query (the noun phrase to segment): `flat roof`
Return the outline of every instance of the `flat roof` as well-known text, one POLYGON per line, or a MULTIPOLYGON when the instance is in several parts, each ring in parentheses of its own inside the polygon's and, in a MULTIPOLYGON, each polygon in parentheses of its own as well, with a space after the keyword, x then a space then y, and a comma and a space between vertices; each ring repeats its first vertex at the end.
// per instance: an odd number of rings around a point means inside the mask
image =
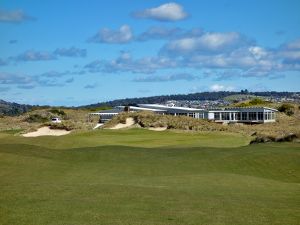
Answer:
POLYGON ((204 111, 204 109, 191 108, 185 107, 178 107, 168 106, 156 104, 138 104, 138 106, 140 106, 150 108, 157 108, 169 110, 177 110, 175 109, 179 110, 192 111, 204 111))
POLYGON ((123 111, 122 109, 117 108, 113 108, 113 109, 98 111, 100 112, 90 113, 92 115, 110 114, 117 114, 123 111))
POLYGON ((267 109, 273 111, 278 111, 278 110, 273 108, 267 107, 262 107, 255 106, 251 107, 229 107, 224 109, 227 110, 227 109, 229 110, 233 110, 248 109, 267 109))
POLYGON ((205 110, 208 112, 217 112, 215 113, 222 112, 241 112, 239 110, 233 109, 228 110, 222 109, 214 109, 212 110, 205 110))
MULTIPOLYGON (((146 111, 159 112, 178 113, 182 113, 203 112, 241 112, 239 111, 250 109, 248 110, 259 109, 266 109, 272 111, 279 111, 277 110, 272 108, 266 107, 231 107, 216 109, 202 109, 183 107, 172 107, 163 105, 155 104, 138 104, 138 106, 129 106, 129 110, 130 109, 138 111, 146 111)), ((89 114, 94 115, 116 114, 123 112, 125 107, 126 106, 116 106, 118 107, 108 110, 104 110, 99 112, 91 113, 89 114)))
POLYGON ((156 109, 150 108, 140 107, 130 106, 130 109, 134 109, 142 111, 149 111, 162 112, 166 112, 166 110, 156 109))

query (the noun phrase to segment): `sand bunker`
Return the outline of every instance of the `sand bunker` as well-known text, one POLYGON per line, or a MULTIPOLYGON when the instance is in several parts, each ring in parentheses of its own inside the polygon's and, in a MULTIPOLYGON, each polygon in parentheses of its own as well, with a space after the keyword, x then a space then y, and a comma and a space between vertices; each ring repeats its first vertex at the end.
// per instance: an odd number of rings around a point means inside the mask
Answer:
POLYGON ((40 128, 36 131, 24 134, 22 136, 26 137, 30 137, 47 136, 58 136, 65 135, 70 133, 70 131, 54 129, 50 129, 49 127, 43 127, 41 128, 40 128))
POLYGON ((104 125, 104 123, 99 123, 92 129, 96 129, 104 125))
POLYGON ((168 128, 166 127, 159 127, 153 128, 155 127, 150 127, 149 130, 156 131, 164 131, 168 128))
POLYGON ((129 127, 135 124, 135 123, 133 118, 128 118, 127 117, 126 122, 125 124, 120 123, 115 126, 109 129, 120 129, 129 127))

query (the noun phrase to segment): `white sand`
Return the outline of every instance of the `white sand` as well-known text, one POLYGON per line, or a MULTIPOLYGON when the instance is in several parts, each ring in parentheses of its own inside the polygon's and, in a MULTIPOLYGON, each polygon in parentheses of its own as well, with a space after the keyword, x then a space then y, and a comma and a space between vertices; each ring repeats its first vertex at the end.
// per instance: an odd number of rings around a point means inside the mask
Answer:
POLYGON ((149 130, 156 131, 164 131, 168 128, 166 127, 159 127, 153 128, 155 127, 150 127, 149 130))
POLYGON ((127 117, 126 122, 125 124, 120 123, 115 126, 109 129, 120 129, 129 127, 135 124, 135 123, 133 118, 128 118, 127 117))
POLYGON ((26 137, 30 137, 47 136, 59 136, 68 134, 72 131, 61 130, 55 129, 51 129, 48 127, 43 127, 41 128, 40 128, 36 131, 24 134, 22 136, 26 137))
POLYGON ((96 129, 104 125, 104 123, 99 123, 92 129, 96 129))

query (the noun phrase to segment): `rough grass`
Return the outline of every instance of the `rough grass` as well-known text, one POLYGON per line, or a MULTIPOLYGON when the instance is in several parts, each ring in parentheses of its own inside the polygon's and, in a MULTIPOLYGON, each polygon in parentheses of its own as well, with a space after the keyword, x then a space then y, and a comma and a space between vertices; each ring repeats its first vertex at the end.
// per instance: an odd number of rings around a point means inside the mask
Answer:
MULTIPOLYGON (((60 117, 63 121, 63 126, 70 130, 91 130, 97 122, 98 118, 92 118, 88 123, 87 116, 90 111, 83 109, 72 109, 48 108, 43 109, 36 109, 22 115, 16 117, 5 116, 0 119, 0 131, 11 130, 22 130, 22 133, 24 133, 36 130, 42 126, 49 126, 51 117, 60 117)), ((55 125, 52 124, 54 128, 55 125)))
MULTIPOLYGON (((275 144, 263 144, 234 148, 218 148, 181 146, 173 147, 159 147, 148 149, 140 147, 112 146, 80 147, 80 143, 90 134, 95 141, 98 136, 102 142, 108 139, 117 144, 126 140, 150 143, 164 134, 172 135, 175 142, 182 134, 146 131, 141 133, 130 131, 102 131, 82 134, 82 139, 77 142, 78 136, 72 136, 45 138, 19 138, 6 133, 0 133, 0 225, 7 225, 72 225, 111 225, 120 224, 141 225, 197 225, 201 224, 220 225, 299 225, 300 179, 300 145, 295 143, 275 144), (61 146, 60 139, 67 143, 63 149, 52 149, 61 146), (152 135, 154 140, 144 140, 152 135), (70 137, 76 144, 72 145, 69 141, 70 137), (22 144, 22 139, 27 141, 22 144)), ((215 144, 219 139, 210 136, 210 141, 215 144)))
MULTIPOLYGON (((283 140, 292 134, 299 138, 300 136, 300 112, 299 105, 294 104, 294 115, 288 116, 284 113, 277 113, 277 119, 276 123, 252 125, 229 125, 227 126, 203 120, 199 120, 183 116, 178 117, 170 116, 162 116, 147 112, 131 113, 130 114, 124 113, 120 114, 103 127, 110 127, 115 125, 118 123, 125 123, 127 117, 132 116, 140 126, 147 128, 152 127, 168 127, 168 129, 175 129, 185 131, 193 131, 208 132, 212 131, 217 132, 223 132, 238 133, 242 135, 246 135, 250 138, 256 138, 263 140, 283 140)), ((18 135, 18 133, 25 133, 37 130, 41 126, 49 125, 49 122, 44 123, 36 122, 30 123, 25 120, 32 115, 39 115, 44 118, 50 118, 56 116, 61 116, 64 122, 60 125, 53 125, 53 128, 65 128, 76 132, 81 131, 90 131, 97 124, 99 116, 91 117, 89 123, 87 120, 89 110, 81 109, 55 109, 46 108, 44 109, 38 109, 17 117, 6 117, 0 118, 0 131, 10 131, 18 135)), ((280 104, 271 103, 265 106, 276 108, 280 107, 280 104)))
POLYGON ((244 107, 259 106, 263 106, 269 103, 271 103, 260 98, 256 98, 258 97, 254 98, 250 100, 238 103, 235 104, 236 107, 244 107))
POLYGON ((149 112, 122 113, 112 119, 112 120, 105 124, 104 128, 108 128, 114 126, 119 123, 125 123, 127 117, 131 117, 142 127, 146 128, 153 127, 166 127, 169 129, 175 129, 189 131, 222 132, 226 132, 237 133, 251 137, 272 140, 281 140, 288 136, 292 134, 299 138, 300 136, 300 110, 295 106, 295 112, 293 116, 288 116, 284 113, 277 113, 277 118, 275 123, 257 124, 248 125, 246 124, 236 124, 224 125, 204 120, 195 119, 190 117, 182 116, 178 116, 176 117, 168 115, 160 115, 149 112))
POLYGON ((169 129, 187 130, 200 131, 228 131, 227 127, 223 126, 223 125, 212 122, 206 121, 208 120, 196 119, 185 116, 181 116, 161 115, 150 112, 135 112, 127 113, 123 112, 125 113, 121 113, 105 124, 104 128, 109 127, 107 128, 114 126, 119 123, 125 123, 127 117, 132 117, 138 125, 144 128, 155 127, 166 127, 169 129))

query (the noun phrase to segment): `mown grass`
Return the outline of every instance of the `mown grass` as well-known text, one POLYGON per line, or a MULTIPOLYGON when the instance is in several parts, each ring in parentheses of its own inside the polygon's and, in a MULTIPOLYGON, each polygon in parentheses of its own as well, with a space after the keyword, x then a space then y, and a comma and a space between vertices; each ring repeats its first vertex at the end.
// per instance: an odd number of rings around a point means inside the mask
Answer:
MULTIPOLYGON (((219 225, 224 224, 233 225, 266 225, 270 224, 291 225, 299 224, 300 183, 300 143, 277 143, 235 147, 234 141, 227 134, 227 148, 217 147, 206 147, 202 141, 206 140, 208 146, 218 146, 217 142, 226 143, 221 134, 197 133, 154 132, 139 130, 127 130, 122 131, 100 131, 56 137, 22 138, 6 133, 0 134, 0 225, 81 225, 102 224, 109 225, 122 224, 135 225, 202 224, 219 225), (156 138, 161 144, 156 146, 156 138), (146 148, 152 143, 152 148, 146 148)), ((234 137, 237 141, 243 137, 234 137)))
POLYGON ((190 147, 195 146, 218 147, 225 147, 223 148, 243 146, 249 144, 251 138, 237 133, 213 132, 195 132, 173 131, 156 132, 145 129, 140 129, 119 130, 110 130, 106 129, 102 130, 97 130, 86 132, 74 132, 69 135, 57 137, 51 136, 32 137, 32 138, 17 136, 8 136, 0 133, 0 142, 4 144, 16 143, 23 144, 27 144, 51 148, 62 149, 86 147, 119 145, 123 146, 142 147, 149 148, 170 146, 181 147, 186 146, 190 147))

